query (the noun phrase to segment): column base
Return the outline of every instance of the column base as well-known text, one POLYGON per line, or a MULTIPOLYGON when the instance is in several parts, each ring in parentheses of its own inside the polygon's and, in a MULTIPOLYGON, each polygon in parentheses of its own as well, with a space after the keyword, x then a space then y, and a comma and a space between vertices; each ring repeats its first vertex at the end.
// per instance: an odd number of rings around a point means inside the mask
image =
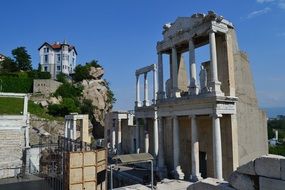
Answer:
POLYGON ((199 91, 199 88, 198 87, 194 85, 195 86, 188 86, 188 94, 191 95, 198 95, 199 91))
POLYGON ((137 107, 141 107, 142 106, 142 102, 140 101, 135 101, 136 108, 137 107))
POLYGON ((172 172, 173 176, 175 179, 184 180, 184 176, 185 176, 183 172, 182 171, 180 166, 177 166, 172 172))
POLYGON ((165 92, 163 90, 162 92, 158 92, 157 95, 158 100, 164 99, 165 96, 165 92))
POLYGON ((189 181, 194 182, 200 181, 204 178, 202 178, 200 173, 195 175, 190 175, 190 177, 189 181))
POLYGON ((180 98, 181 96, 180 92, 177 90, 172 90, 171 95, 171 97, 176 98, 180 98))
POLYGON ((215 96, 224 96, 224 94, 221 90, 220 85, 221 87, 221 82, 217 81, 213 81, 215 82, 211 82, 211 94, 215 96))
POLYGON ((143 100, 143 106, 150 106, 151 104, 149 100, 145 100, 144 102, 143 100))

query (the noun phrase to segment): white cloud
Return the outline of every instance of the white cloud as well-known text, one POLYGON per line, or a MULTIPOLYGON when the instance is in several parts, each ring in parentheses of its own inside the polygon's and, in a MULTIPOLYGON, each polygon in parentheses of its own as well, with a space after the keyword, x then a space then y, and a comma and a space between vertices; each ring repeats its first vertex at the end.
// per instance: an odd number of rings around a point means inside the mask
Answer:
POLYGON ((285 0, 279 0, 278 5, 280 8, 285 9, 285 0))
POLYGON ((256 0, 258 4, 259 3, 274 3, 275 4, 280 8, 285 10, 285 0, 256 0))
POLYGON ((248 19, 258 16, 266 14, 271 11, 271 8, 267 7, 266 8, 259 10, 254 11, 250 13, 247 17, 248 19))
POLYGON ((258 3, 263 3, 272 2, 276 0, 257 0, 258 3))

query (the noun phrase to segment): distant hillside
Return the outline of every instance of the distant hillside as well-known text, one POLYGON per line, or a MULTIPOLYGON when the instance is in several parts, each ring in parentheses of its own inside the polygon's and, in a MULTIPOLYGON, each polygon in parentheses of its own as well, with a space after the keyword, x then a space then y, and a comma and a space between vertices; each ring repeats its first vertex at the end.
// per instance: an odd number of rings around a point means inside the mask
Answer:
POLYGON ((276 117, 278 115, 285 115, 285 107, 271 107, 269 108, 263 108, 267 113, 267 117, 272 118, 276 117))

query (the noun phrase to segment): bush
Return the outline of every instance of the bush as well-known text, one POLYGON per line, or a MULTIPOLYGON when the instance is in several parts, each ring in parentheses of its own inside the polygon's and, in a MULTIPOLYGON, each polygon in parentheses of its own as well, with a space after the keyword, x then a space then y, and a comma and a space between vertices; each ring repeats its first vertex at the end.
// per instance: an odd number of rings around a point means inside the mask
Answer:
POLYGON ((62 103, 60 104, 55 104, 49 105, 48 110, 49 114, 53 115, 54 116, 64 116, 69 114, 73 112, 78 112, 79 110, 76 105, 74 100, 71 98, 64 98, 62 103))
POLYGON ((90 67, 94 67, 97 68, 101 67, 102 69, 102 67, 99 63, 98 65, 98 61, 94 60, 93 60, 89 62, 87 62, 84 66, 80 65, 77 65, 74 71, 73 78, 73 79, 75 82, 79 82, 85 79, 92 79, 92 76, 89 75, 90 67))
POLYGON ((59 96, 61 96, 63 98, 70 98, 77 99, 75 98, 81 96, 81 95, 83 88, 81 87, 76 87, 69 83, 65 83, 61 85, 56 91, 54 95, 58 97, 59 96))
POLYGON ((24 93, 32 93, 33 89, 33 79, 29 78, 24 78, 12 77, 0 76, 0 89, 2 85, 2 87, 1 91, 3 92, 7 92, 24 93))

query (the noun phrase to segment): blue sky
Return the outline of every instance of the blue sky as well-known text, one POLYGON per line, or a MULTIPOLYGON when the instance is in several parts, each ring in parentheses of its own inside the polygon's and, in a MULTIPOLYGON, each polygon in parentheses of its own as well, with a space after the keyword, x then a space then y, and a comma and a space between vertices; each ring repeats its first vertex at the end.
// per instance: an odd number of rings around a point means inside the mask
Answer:
POLYGON ((105 78, 109 81, 117 99, 114 109, 121 110, 133 109, 135 96, 135 80, 134 73, 136 69, 157 62, 156 49, 156 42, 162 39, 162 27, 165 23, 172 22, 179 16, 190 16, 194 13, 199 12, 205 13, 209 10, 212 10, 234 23, 237 33, 240 49, 248 53, 259 103, 263 107, 285 107, 285 0, 242 0, 238 1, 228 0, 178 0, 174 1, 160 0, 106 0, 102 1, 88 0, 81 1, 73 0, 51 0, 47 1, 31 0, 1 0, 1 6, 0 16, 1 20, 0 31, 0 53, 10 56, 13 48, 20 46, 25 46, 32 57, 33 66, 36 68, 39 62, 38 47, 45 41, 50 42, 66 40, 77 47, 78 55, 78 63, 84 63, 96 58, 105 69, 105 78))

